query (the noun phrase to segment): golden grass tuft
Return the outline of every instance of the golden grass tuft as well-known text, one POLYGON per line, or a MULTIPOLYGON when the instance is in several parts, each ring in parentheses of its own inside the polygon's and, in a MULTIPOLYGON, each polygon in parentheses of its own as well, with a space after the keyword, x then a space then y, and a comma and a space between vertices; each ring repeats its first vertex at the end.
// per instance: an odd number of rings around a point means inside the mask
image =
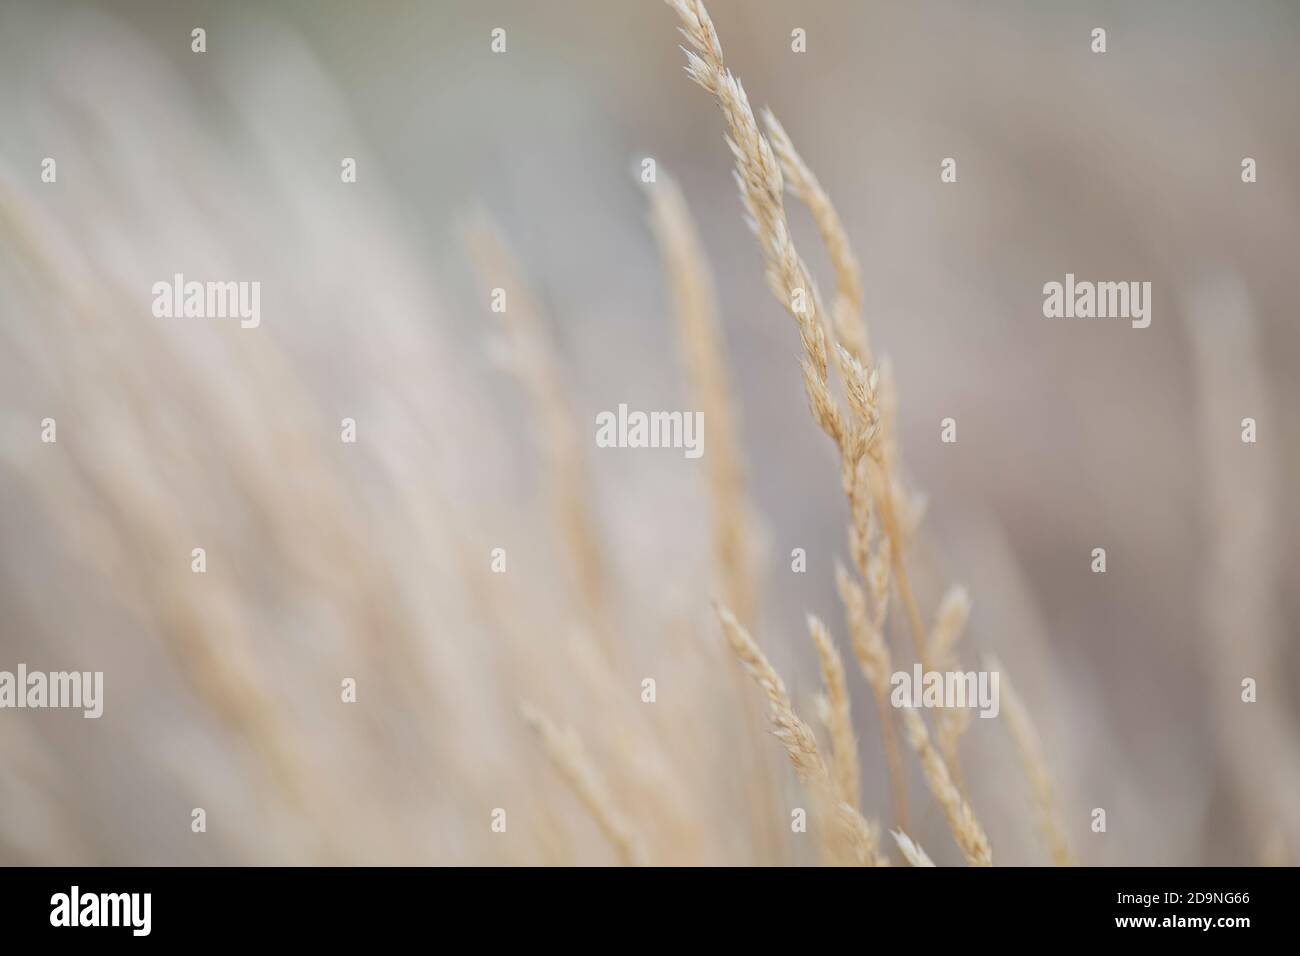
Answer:
MULTIPOLYGON (((723 113, 743 204, 763 255, 769 287, 795 321, 803 351, 803 382, 814 418, 839 451, 841 484, 850 512, 849 544, 856 572, 871 591, 877 613, 867 613, 863 594, 844 570, 836 574, 856 652, 877 701, 877 713, 888 758, 896 821, 906 827, 907 811, 904 778, 892 733, 893 713, 886 705, 889 669, 883 628, 891 577, 910 631, 917 660, 930 670, 931 648, 906 571, 904 552, 911 531, 910 510, 899 507, 901 485, 894 473, 898 457, 894 440, 883 433, 878 368, 868 366, 873 360, 862 312, 860 268, 832 202, 773 114, 766 113, 767 136, 759 127, 743 87, 726 66, 717 32, 701 0, 664 0, 677 13, 686 39, 687 75, 716 98, 723 113), (838 404, 830 386, 828 350, 820 300, 814 282, 791 237, 783 196, 788 181, 791 191, 810 207, 837 274, 833 352, 842 381, 847 411, 838 404)), ((908 731, 936 797, 944 805, 968 859, 988 862, 988 844, 941 756, 930 746, 923 722, 911 714, 908 731)), ((945 619, 954 618, 957 609, 948 607, 945 619)))

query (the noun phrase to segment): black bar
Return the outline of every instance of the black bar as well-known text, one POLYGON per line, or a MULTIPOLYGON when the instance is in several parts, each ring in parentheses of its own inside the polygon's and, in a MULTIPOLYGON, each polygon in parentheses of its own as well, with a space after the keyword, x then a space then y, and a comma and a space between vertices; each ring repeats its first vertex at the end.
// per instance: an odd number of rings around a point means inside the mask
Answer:
POLYGON ((514 931, 532 933, 533 944, 589 936, 594 943, 654 935, 659 939, 769 942, 799 933, 863 934, 863 946, 879 936, 913 935, 918 944, 944 940, 1053 942, 1104 937, 1154 941, 1202 938, 1229 945, 1260 931, 1285 932, 1295 872, 1265 869, 897 869, 878 870, 769 869, 673 870, 358 868, 34 868, 5 870, 0 878, 0 921, 7 942, 65 943, 74 933, 77 943, 159 941, 206 943, 283 940, 301 944, 400 942, 421 931, 437 932, 428 944, 451 943, 445 932, 459 928, 487 942, 514 931), (78 919, 118 916, 118 926, 54 926, 51 919, 67 921, 74 885, 81 905, 78 919), (103 900, 98 894, 149 894, 148 935, 142 934, 144 897, 103 900), (1245 919, 1245 925, 1223 925, 1217 921, 1245 919), (1120 926, 1119 919, 1155 922, 1120 926), (1209 929, 1186 921, 1210 919, 1209 929), (60 911, 59 893, 70 905, 60 911))

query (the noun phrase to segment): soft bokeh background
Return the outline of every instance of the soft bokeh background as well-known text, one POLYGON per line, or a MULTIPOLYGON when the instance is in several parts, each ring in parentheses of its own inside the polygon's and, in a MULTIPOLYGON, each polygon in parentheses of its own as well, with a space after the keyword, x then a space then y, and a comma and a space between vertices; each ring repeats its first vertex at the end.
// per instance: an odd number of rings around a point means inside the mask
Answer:
MULTIPOLYGON (((748 827, 758 797, 735 753, 747 725, 709 609, 709 506, 698 464, 671 452, 582 449, 616 601, 599 638, 619 648, 613 666, 584 651, 546 514, 534 407, 493 361, 486 288, 466 253, 462 223, 486 211, 509 240, 545 311, 579 422, 606 408, 688 408, 664 278, 634 168, 649 155, 682 183, 715 273, 755 504, 764 519, 764 620, 754 631, 804 706, 818 683, 802 613, 815 610, 845 639, 830 568, 846 544, 835 458, 804 408, 794 329, 765 289, 758 252, 742 221, 716 106, 683 75, 674 14, 658 2, 6 2, 0 21, 0 668, 105 670, 106 714, 0 711, 0 861, 15 863, 313 862, 590 863, 613 857, 516 712, 528 698, 579 731, 661 862, 808 862, 814 850, 780 824, 766 845, 748 827), (263 327, 152 318, 150 285, 179 271, 191 278, 261 281, 263 327), (490 548, 507 547, 510 572, 488 574, 490 548), (659 680, 659 703, 639 703, 641 677, 659 680), (190 548, 207 548, 208 575, 190 574, 190 548), (341 157, 358 159, 359 183, 339 183, 341 157), (342 417, 358 420, 358 444, 338 442, 342 417), (359 680, 358 704, 338 701, 345 676, 359 680), (808 549, 808 573, 790 573, 791 548, 808 549), (190 808, 207 809, 208 833, 190 833, 190 808), (507 29, 508 53, 490 54, 489 31, 507 29), (58 419, 58 444, 38 441, 44 417, 58 419), (43 157, 57 158, 58 184, 40 183, 43 157), (510 812, 507 834, 489 832, 494 807, 510 812), (206 27, 208 53, 190 52, 192 27, 206 27)), ((1036 716, 1080 859, 1087 864, 1291 863, 1300 849, 1297 473, 1300 342, 1297 313, 1300 8, 1292 3, 716 2, 709 5, 729 60, 756 105, 771 105, 836 202, 864 266, 872 339, 897 371, 903 459, 930 506, 913 566, 927 614, 949 581, 965 582, 975 601, 966 659, 995 650, 1036 716), (1041 284, 1069 273, 1089 279, 1151 281, 1153 325, 1044 320, 1041 284), (1238 702, 1245 676, 1259 680, 1259 704, 1238 702), (939 183, 940 160, 957 158, 958 184, 939 183), (1091 808, 1107 808, 1108 833, 1088 831, 1091 808), (1259 183, 1240 182, 1241 157, 1258 160, 1259 183), (1244 416, 1258 419, 1259 443, 1239 442, 1244 416), (1089 52, 1092 27, 1107 28, 1108 53, 1089 52), (1108 573, 1089 573, 1092 548, 1107 548, 1108 573), (939 421, 957 419, 958 443, 940 444, 939 421), (790 52, 792 28, 807 30, 808 53, 790 52)), ((1001 863, 1041 863, 1024 782, 1001 722, 975 720, 962 752, 973 801, 1001 863)), ((866 686, 853 674, 868 815, 887 816, 887 786, 866 686)), ((960 860, 918 777, 912 784, 916 837, 941 864, 960 860)), ((831 281, 808 216, 794 209, 796 237, 824 287, 831 281)), ((783 817, 802 796, 767 738, 783 817)))

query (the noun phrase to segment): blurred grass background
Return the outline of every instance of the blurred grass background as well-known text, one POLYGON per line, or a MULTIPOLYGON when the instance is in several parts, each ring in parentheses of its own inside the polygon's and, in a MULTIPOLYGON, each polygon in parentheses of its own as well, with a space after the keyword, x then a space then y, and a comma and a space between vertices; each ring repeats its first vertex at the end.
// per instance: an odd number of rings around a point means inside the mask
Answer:
MULTIPOLYGON (((484 299, 460 240, 463 218, 484 208, 502 225, 544 304, 584 422, 601 409, 686 407, 666 292, 634 167, 650 155, 682 182, 715 269, 755 498, 767 524, 766 622, 758 635, 800 696, 815 687, 816 665, 801 629, 808 608, 844 635, 830 572, 846 523, 831 453, 803 407, 793 331, 769 296, 735 194, 714 105, 683 76, 673 15, 656 2, 6 3, 0 13, 0 171, 5 251, 0 260, 0 607, 0 664, 106 670, 107 716, 97 723, 52 713, 0 713, 0 858, 9 862, 564 861, 558 849, 489 841, 487 810, 545 789, 574 863, 601 859, 585 823, 516 725, 512 701, 526 691, 563 700, 574 676, 554 659, 565 616, 545 566, 528 403, 489 360, 484 299), (262 330, 151 321, 148 286, 173 274, 263 281, 262 330), (488 581, 482 605, 468 596, 465 565, 506 539, 528 600, 488 581), (227 588, 192 613, 188 553, 201 537, 227 588), (364 720, 337 706, 338 674, 363 676, 364 720), (248 680, 294 728, 266 735, 248 680), (188 832, 190 806, 219 807, 208 841, 188 832), (343 415, 358 418, 361 443, 339 447, 335 429, 343 415), (248 662, 240 679, 210 678, 225 653, 248 662), (59 419, 59 445, 37 443, 44 415, 59 419), (536 669, 524 665, 512 627, 528 632, 536 669), (358 159, 359 183, 339 184, 341 157, 358 159), (789 573, 790 548, 808 549, 809 573, 789 573), (39 182, 42 157, 58 158, 58 184, 39 182), (489 53, 489 32, 507 29, 508 54, 489 53), (190 53, 192 27, 207 28, 208 53, 190 53)), ((1258 862, 1296 831, 1294 792, 1273 795, 1292 815, 1268 820, 1241 788, 1269 789, 1298 758, 1249 722, 1234 741, 1261 768, 1252 783, 1224 759, 1215 705, 1250 675, 1293 742, 1300 554, 1296 498, 1300 349, 1295 300, 1300 10, 1293 3, 718 2, 709 5, 730 61, 756 105, 771 105, 836 202, 864 265, 871 335, 898 373, 903 461, 930 503, 917 576, 928 608, 951 578, 973 593, 972 645, 997 651, 1039 719, 1087 863, 1258 862), (1043 320, 1041 284, 1064 276, 1153 282, 1153 326, 1043 320), (1252 587, 1223 577, 1223 534, 1253 502, 1261 511, 1230 563, 1252 587), (1198 364, 1190 316, 1200 311, 1234 343, 1198 364), (1206 666, 1205 646, 1241 644, 1242 674, 1206 666), (1238 497, 1212 497, 1206 461, 1222 463, 1238 497), (1206 611, 1250 596, 1237 633, 1206 611), (1086 832, 1087 810, 1110 807, 1109 835, 1086 832), (1259 446, 1238 442, 1240 417, 1259 418, 1259 446), (1108 574, 1089 574, 1091 548, 1107 548, 1108 574), (939 443, 939 420, 958 420, 958 444, 939 443), (957 158, 958 184, 940 185, 939 162, 957 158), (1240 182, 1241 157, 1258 160, 1259 183, 1240 182), (1089 52, 1092 27, 1107 28, 1108 53, 1089 52), (790 52, 792 28, 807 30, 808 53, 790 52)), ((699 578, 707 568, 707 507, 697 469, 678 455, 590 455, 633 659, 653 669, 679 617, 716 644, 699 578)), ((986 768, 972 791, 1002 863, 1037 860, 1004 741, 975 720, 968 766, 986 768)), ((868 811, 884 813, 887 792, 864 686, 855 675, 868 811)), ((947 847, 940 814, 929 808, 919 838, 940 863, 947 847)), ((828 275, 809 219, 795 212, 797 236, 816 273, 828 275)), ((743 838, 730 833, 716 857, 744 862, 743 838)), ((574 703, 575 725, 600 721, 574 703)))

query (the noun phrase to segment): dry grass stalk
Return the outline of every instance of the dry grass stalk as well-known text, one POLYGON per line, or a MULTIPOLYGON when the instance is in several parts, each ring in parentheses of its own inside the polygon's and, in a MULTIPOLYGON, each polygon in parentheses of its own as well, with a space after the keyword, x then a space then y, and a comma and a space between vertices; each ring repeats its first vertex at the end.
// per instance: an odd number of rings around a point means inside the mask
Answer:
POLYGON ((590 759, 577 733, 571 729, 560 730, 545 714, 528 704, 522 702, 519 709, 525 720, 540 736, 546 753, 592 815, 600 829, 613 846, 622 862, 630 866, 644 865, 640 838, 615 803, 612 795, 602 776, 590 759))
POLYGON ((956 787, 941 754, 931 743, 923 719, 917 711, 909 707, 903 707, 902 712, 910 744, 919 757, 928 786, 943 810, 958 846, 969 864, 979 866, 992 866, 992 853, 985 832, 969 804, 956 787))
POLYGON ((767 698, 775 735, 782 744, 799 778, 819 806, 830 808, 830 816, 850 858, 859 865, 884 865, 876 829, 852 806, 838 798, 827 767, 819 751, 813 731, 796 713, 783 681, 744 627, 728 609, 720 607, 718 611, 724 634, 729 646, 767 698))
MULTIPOLYGON (((658 181, 649 189, 651 223, 671 290, 679 345, 684 360, 690 391, 709 426, 710 446, 704 464, 712 504, 714 557, 722 599, 742 621, 753 623, 758 613, 757 549, 753 529, 757 526, 756 511, 751 505, 741 451, 732 386, 728 372, 711 271, 688 206, 675 181, 661 170, 658 181)), ((764 855, 775 852, 771 765, 763 759, 756 722, 761 716, 752 697, 744 693, 744 676, 736 669, 736 691, 751 720, 745 721, 745 775, 756 780, 757 798, 752 802, 753 830, 764 855)))
POLYGON ((915 613, 917 606, 906 578, 906 570, 902 559, 925 514, 925 496, 908 490, 902 478, 901 456, 897 440, 897 413, 898 403, 896 379, 888 356, 882 356, 877 364, 879 380, 878 399, 880 418, 879 454, 870 462, 873 489, 879 501, 886 532, 895 535, 891 539, 900 576, 899 591, 914 639, 922 634, 919 615, 915 613))
POLYGON ((573 588, 590 626, 608 642, 609 567, 590 505, 595 497, 582 449, 584 444, 558 357, 554 354, 539 306, 523 276, 523 272, 494 224, 481 216, 466 228, 466 242, 481 280, 486 286, 506 290, 506 310, 501 314, 506 330, 506 347, 499 356, 524 387, 540 420, 538 444, 545 458, 548 492, 557 533, 567 551, 566 567, 573 569, 573 588))
POLYGON ((876 594, 875 614, 868 610, 866 597, 860 585, 840 563, 836 564, 836 585, 846 612, 852 648, 873 695, 889 773, 894 818, 901 826, 908 819, 907 804, 906 775, 898 742, 892 707, 889 702, 891 676, 893 669, 890 651, 883 635, 882 624, 887 607, 889 563, 887 559, 872 564, 873 590, 876 594))
MULTIPOLYGON (((816 288, 792 241, 783 200, 784 180, 778 155, 759 128, 742 86, 725 66, 721 46, 706 8, 697 0, 666 0, 682 20, 682 32, 694 50, 687 50, 689 76, 718 99, 728 126, 728 142, 736 162, 736 176, 744 205, 764 255, 769 287, 796 322, 804 354, 801 364, 805 389, 815 421, 835 443, 841 458, 841 484, 849 504, 851 520, 850 544, 855 566, 865 582, 872 572, 870 461, 874 462, 883 526, 891 545, 899 589, 920 659, 925 660, 925 642, 919 614, 901 561, 903 538, 895 512, 887 464, 881 457, 876 372, 862 363, 869 357, 865 328, 860 317, 861 292, 856 265, 837 219, 824 223, 841 276, 838 294, 848 346, 837 342, 834 349, 849 409, 846 415, 831 394, 827 348, 816 288)), ((813 197, 824 218, 829 201, 798 156, 777 123, 784 159, 793 166, 795 188, 813 197)), ((896 796, 904 791, 897 759, 890 762, 891 787, 896 796)), ((905 800, 895 799, 895 815, 900 824, 906 822, 905 800)), ((878 698, 878 711, 889 724, 893 718, 878 698)), ((890 748, 889 731, 882 726, 886 749, 890 748)))
POLYGON ((990 657, 984 661, 985 670, 999 673, 999 691, 1001 711, 1004 715, 1032 793, 1036 826, 1054 864, 1058 866, 1075 866, 1077 861, 1068 837, 1056 793, 1055 783, 1046 761, 1041 741, 1032 718, 1005 671, 997 660, 990 657))
POLYGON ((892 834, 900 851, 909 864, 914 867, 934 867, 935 865, 923 849, 901 830, 892 830, 892 834))
MULTIPOLYGON (((771 110, 765 108, 763 116, 768 138, 781 164, 787 187, 811 212, 836 274, 836 295, 833 306, 833 325, 836 341, 864 368, 877 368, 882 378, 882 393, 879 400, 880 422, 878 447, 874 456, 878 468, 872 484, 878 495, 883 495, 891 483, 895 488, 890 497, 897 497, 897 457, 894 424, 896 417, 896 396, 888 360, 882 356, 878 362, 870 347, 870 338, 863 316, 864 300, 860 266, 834 204, 811 169, 796 150, 790 137, 771 110)), ((894 541, 895 550, 901 552, 899 541, 894 541)))
POLYGON ((661 172, 658 181, 650 190, 651 222, 665 266, 674 306, 679 344, 685 363, 690 389, 709 426, 709 452, 704 462, 714 509, 714 546, 723 599, 741 621, 754 622, 757 609, 756 548, 752 533, 755 523, 740 449, 733 394, 718 317, 712 276, 689 209, 676 183, 661 172))
POLYGON ((938 669, 948 669, 956 665, 956 646, 962 635, 969 619, 971 604, 968 592, 960 585, 954 585, 946 592, 939 605, 930 637, 931 660, 938 669))
MULTIPOLYGON (((810 209, 838 279, 833 309, 833 325, 837 347, 842 347, 859 367, 870 368, 877 366, 863 314, 863 294, 859 263, 832 200, 794 147, 791 139, 772 111, 764 110, 764 123, 774 152, 779 158, 788 188, 810 209)), ((901 601, 914 639, 919 660, 926 661, 920 615, 902 560, 910 530, 910 508, 900 508, 901 485, 897 473, 897 445, 892 433, 896 403, 891 376, 887 384, 887 394, 871 411, 881 410, 878 432, 867 466, 870 476, 868 483, 876 497, 884 530, 891 543, 901 601), (883 414, 887 397, 889 415, 883 414)), ((857 479, 844 481, 852 511, 858 511, 852 499, 857 479)), ((845 372, 846 388, 851 388, 851 372, 845 372)), ((888 372, 888 365, 882 362, 881 370, 888 372)))
POLYGON ((694 50, 687 50, 687 74, 717 99, 728 125, 728 142, 736 162, 736 177, 744 204, 763 253, 769 286, 796 322, 804 354, 802 364, 805 388, 818 424, 840 445, 853 438, 829 389, 829 351, 820 318, 820 301, 812 277, 793 244, 783 203, 784 184, 780 165, 767 139, 762 135, 742 86, 724 65, 721 46, 706 8, 697 0, 666 0, 682 21, 681 31, 694 50))
MULTIPOLYGON (((258 768, 265 773, 268 792, 282 807, 311 823, 303 835, 305 849, 327 864, 343 859, 336 790, 325 785, 315 764, 304 756, 308 751, 300 728, 277 706, 262 671, 233 580, 219 572, 208 575, 203 588, 193 588, 189 573, 155 559, 173 545, 174 530, 189 524, 172 497, 152 494, 125 469, 130 460, 124 449, 119 456, 89 456, 79 463, 78 474, 86 489, 56 477, 34 485, 50 501, 49 515, 69 526, 78 539, 92 539, 95 533, 71 505, 91 488, 102 503, 94 509, 112 531, 103 540, 130 557, 115 559, 105 549, 100 568, 122 602, 157 625, 187 682, 211 710, 246 740, 258 768)), ((78 260, 74 245, 52 229, 6 182, 0 182, 0 232, 16 242, 20 255, 48 287, 68 302, 68 310, 87 331, 102 327, 95 310, 117 292, 110 286, 96 286, 67 265, 78 260)), ((67 395, 70 404, 86 402, 79 414, 92 432, 111 423, 127 443, 139 425, 126 418, 96 420, 96 414, 116 406, 97 395, 87 400, 72 386, 67 395)), ((127 378, 121 388, 130 389, 134 380, 127 378)), ((284 382, 286 401, 291 388, 284 382)))
POLYGON ((837 339, 859 363, 869 367, 873 365, 866 325, 862 320, 863 291, 859 264, 835 207, 815 175, 797 152, 790 138, 770 109, 764 109, 763 118, 768 138, 781 165, 787 187, 811 212, 836 273, 837 293, 832 307, 833 327, 837 339))
MULTIPOLYGON (((960 671, 957 645, 967 625, 971 604, 968 592, 961 585, 954 585, 945 594, 936 613, 929 644, 931 666, 940 671, 960 671)), ((936 736, 940 750, 949 766, 958 787, 965 796, 966 790, 958 753, 960 738, 969 727, 971 716, 970 708, 941 708, 936 715, 936 736)))
POLYGON ((850 702, 842 659, 823 623, 813 615, 808 615, 808 628, 818 653, 823 681, 825 685, 825 722, 830 734, 833 758, 830 763, 832 779, 840 799, 851 806, 857 807, 860 803, 860 776, 856 737, 853 728, 850 702))
POLYGON ((579 629, 565 642, 575 675, 591 691, 595 712, 605 715, 601 722, 601 740, 619 742, 610 748, 613 762, 605 777, 616 785, 631 785, 637 792, 641 830, 656 833, 656 853, 665 865, 699 865, 715 849, 713 833, 700 822, 697 805, 683 778, 664 749, 661 732, 649 721, 642 706, 626 709, 621 689, 625 684, 590 632, 579 629))

